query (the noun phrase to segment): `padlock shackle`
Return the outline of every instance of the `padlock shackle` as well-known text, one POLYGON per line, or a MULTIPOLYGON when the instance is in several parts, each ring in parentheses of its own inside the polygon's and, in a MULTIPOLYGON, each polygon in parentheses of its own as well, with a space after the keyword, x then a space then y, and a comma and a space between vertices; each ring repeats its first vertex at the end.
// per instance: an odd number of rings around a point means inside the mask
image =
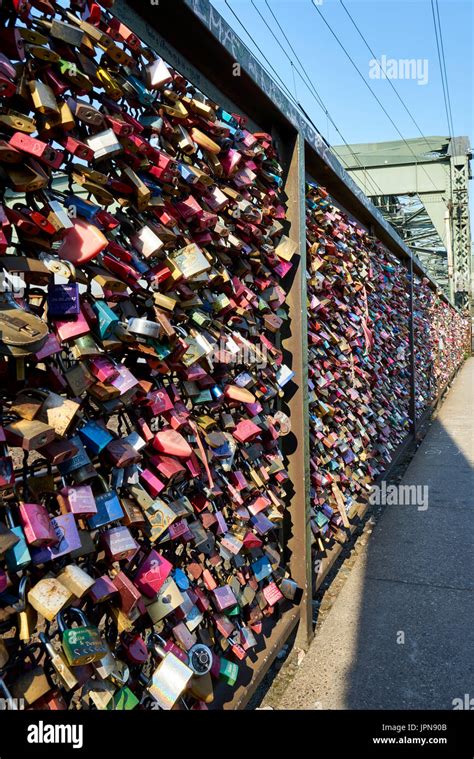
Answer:
POLYGON ((86 627, 90 626, 89 622, 83 610, 76 607, 71 606, 58 612, 57 617, 56 615, 58 630, 62 636, 66 630, 71 629, 66 624, 65 618, 69 615, 78 618, 82 625, 82 626, 86 627))
MULTIPOLYGON (((11 529, 15 528, 14 520, 12 514, 10 505, 9 505, 5 502, 3 505, 5 511, 6 525, 11 529)), ((25 575, 22 579, 22 580, 29 579, 25 575)), ((21 587, 21 582, 20 585, 21 587)))
POLYGON ((11 709, 18 709, 18 707, 14 705, 13 697, 6 684, 3 677, 3 671, 5 670, 1 670, 0 673, 0 692, 2 692, 6 699, 9 700, 12 705, 11 709))
POLYGON ((41 643, 46 651, 50 657, 54 657, 56 654, 56 652, 50 640, 49 640, 44 632, 40 632, 38 636, 41 643))
POLYGON ((147 642, 147 646, 151 653, 155 653, 159 658, 163 659, 166 657, 167 653, 164 647, 166 645, 166 641, 156 632, 152 632, 149 636, 147 642))
POLYGON ((22 602, 24 607, 26 607, 26 594, 30 586, 30 578, 28 575, 24 575, 21 579, 19 585, 18 594, 19 592, 19 597, 22 602))

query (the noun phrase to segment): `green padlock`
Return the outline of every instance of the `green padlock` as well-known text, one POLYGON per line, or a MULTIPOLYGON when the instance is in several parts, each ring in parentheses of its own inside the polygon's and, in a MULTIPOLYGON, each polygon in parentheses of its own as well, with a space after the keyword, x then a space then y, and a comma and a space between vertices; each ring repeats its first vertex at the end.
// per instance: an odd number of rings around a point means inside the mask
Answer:
POLYGON ((100 660, 109 653, 109 649, 106 643, 103 641, 97 628, 90 625, 83 611, 75 607, 70 607, 57 615, 58 630, 62 636, 62 644, 64 652, 69 664, 73 666, 85 665, 100 660), (76 618, 82 623, 79 627, 67 628, 65 619, 69 617, 76 618))

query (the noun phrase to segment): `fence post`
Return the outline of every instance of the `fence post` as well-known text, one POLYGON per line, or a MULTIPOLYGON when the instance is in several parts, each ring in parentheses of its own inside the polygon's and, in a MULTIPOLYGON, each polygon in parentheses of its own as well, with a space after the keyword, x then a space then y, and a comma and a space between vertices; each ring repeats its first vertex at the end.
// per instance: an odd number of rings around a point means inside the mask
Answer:
POLYGON ((414 329, 414 275, 413 260, 410 256, 409 261, 409 276, 410 280, 409 303, 409 333, 410 355, 410 401, 409 412, 411 421, 410 426, 410 431, 414 439, 416 439, 417 424, 416 415, 416 369, 415 352, 414 329))
POLYGON ((287 198, 287 219, 290 224, 289 237, 298 244, 297 265, 288 294, 287 303, 289 311, 289 328, 283 338, 282 345, 285 356, 290 361, 295 375, 291 384, 287 389, 288 398, 286 402, 291 420, 291 435, 284 439, 286 443, 285 451, 288 456, 289 490, 289 528, 287 532, 286 548, 292 577, 303 590, 300 606, 300 621, 295 645, 306 650, 313 636, 312 605, 312 577, 310 511, 309 421, 308 382, 308 337, 306 271, 305 161, 305 142, 300 132, 294 132, 290 138, 280 136, 284 161, 288 170, 284 187, 287 198))

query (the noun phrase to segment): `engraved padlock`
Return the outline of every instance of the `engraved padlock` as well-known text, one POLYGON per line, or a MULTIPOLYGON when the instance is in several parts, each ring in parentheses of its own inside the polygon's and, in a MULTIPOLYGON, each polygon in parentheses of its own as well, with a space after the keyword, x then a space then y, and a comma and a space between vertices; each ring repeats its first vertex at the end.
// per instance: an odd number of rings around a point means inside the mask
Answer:
POLYGON ((80 609, 76 607, 70 607, 65 611, 59 612, 57 619, 58 629, 62 639, 62 643, 63 651, 70 666, 77 666, 87 664, 98 661, 108 653, 109 649, 96 627, 90 625, 84 612, 80 609), (68 628, 66 620, 78 620, 80 624, 76 627, 68 628))

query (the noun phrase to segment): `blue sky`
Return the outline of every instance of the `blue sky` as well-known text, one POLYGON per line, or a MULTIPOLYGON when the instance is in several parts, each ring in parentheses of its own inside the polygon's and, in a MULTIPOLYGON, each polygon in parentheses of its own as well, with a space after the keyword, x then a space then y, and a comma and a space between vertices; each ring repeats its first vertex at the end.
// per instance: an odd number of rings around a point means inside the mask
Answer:
MULTIPOLYGON (((401 139, 333 37, 310 0, 269 0, 269 4, 302 62, 308 75, 347 142, 365 142, 401 139)), ((448 135, 430 0, 344 0, 346 6, 377 56, 399 59, 410 58, 426 60, 428 80, 423 86, 413 79, 391 80, 425 135, 448 135)), ((469 0, 439 0, 439 5, 454 126, 455 133, 469 136, 473 145, 473 1, 469 0)), ((261 48, 292 93, 297 97, 322 133, 331 144, 339 144, 341 139, 301 79, 295 74, 296 86, 291 65, 273 38, 249 0, 227 0, 240 20, 261 48)), ((386 80, 369 78, 369 62, 372 57, 351 22, 339 0, 323 0, 318 7, 388 111, 405 138, 421 136, 386 80)), ((210 1, 260 60, 260 55, 223 0, 210 1)), ((264 0, 253 0, 293 58, 264 0)))

